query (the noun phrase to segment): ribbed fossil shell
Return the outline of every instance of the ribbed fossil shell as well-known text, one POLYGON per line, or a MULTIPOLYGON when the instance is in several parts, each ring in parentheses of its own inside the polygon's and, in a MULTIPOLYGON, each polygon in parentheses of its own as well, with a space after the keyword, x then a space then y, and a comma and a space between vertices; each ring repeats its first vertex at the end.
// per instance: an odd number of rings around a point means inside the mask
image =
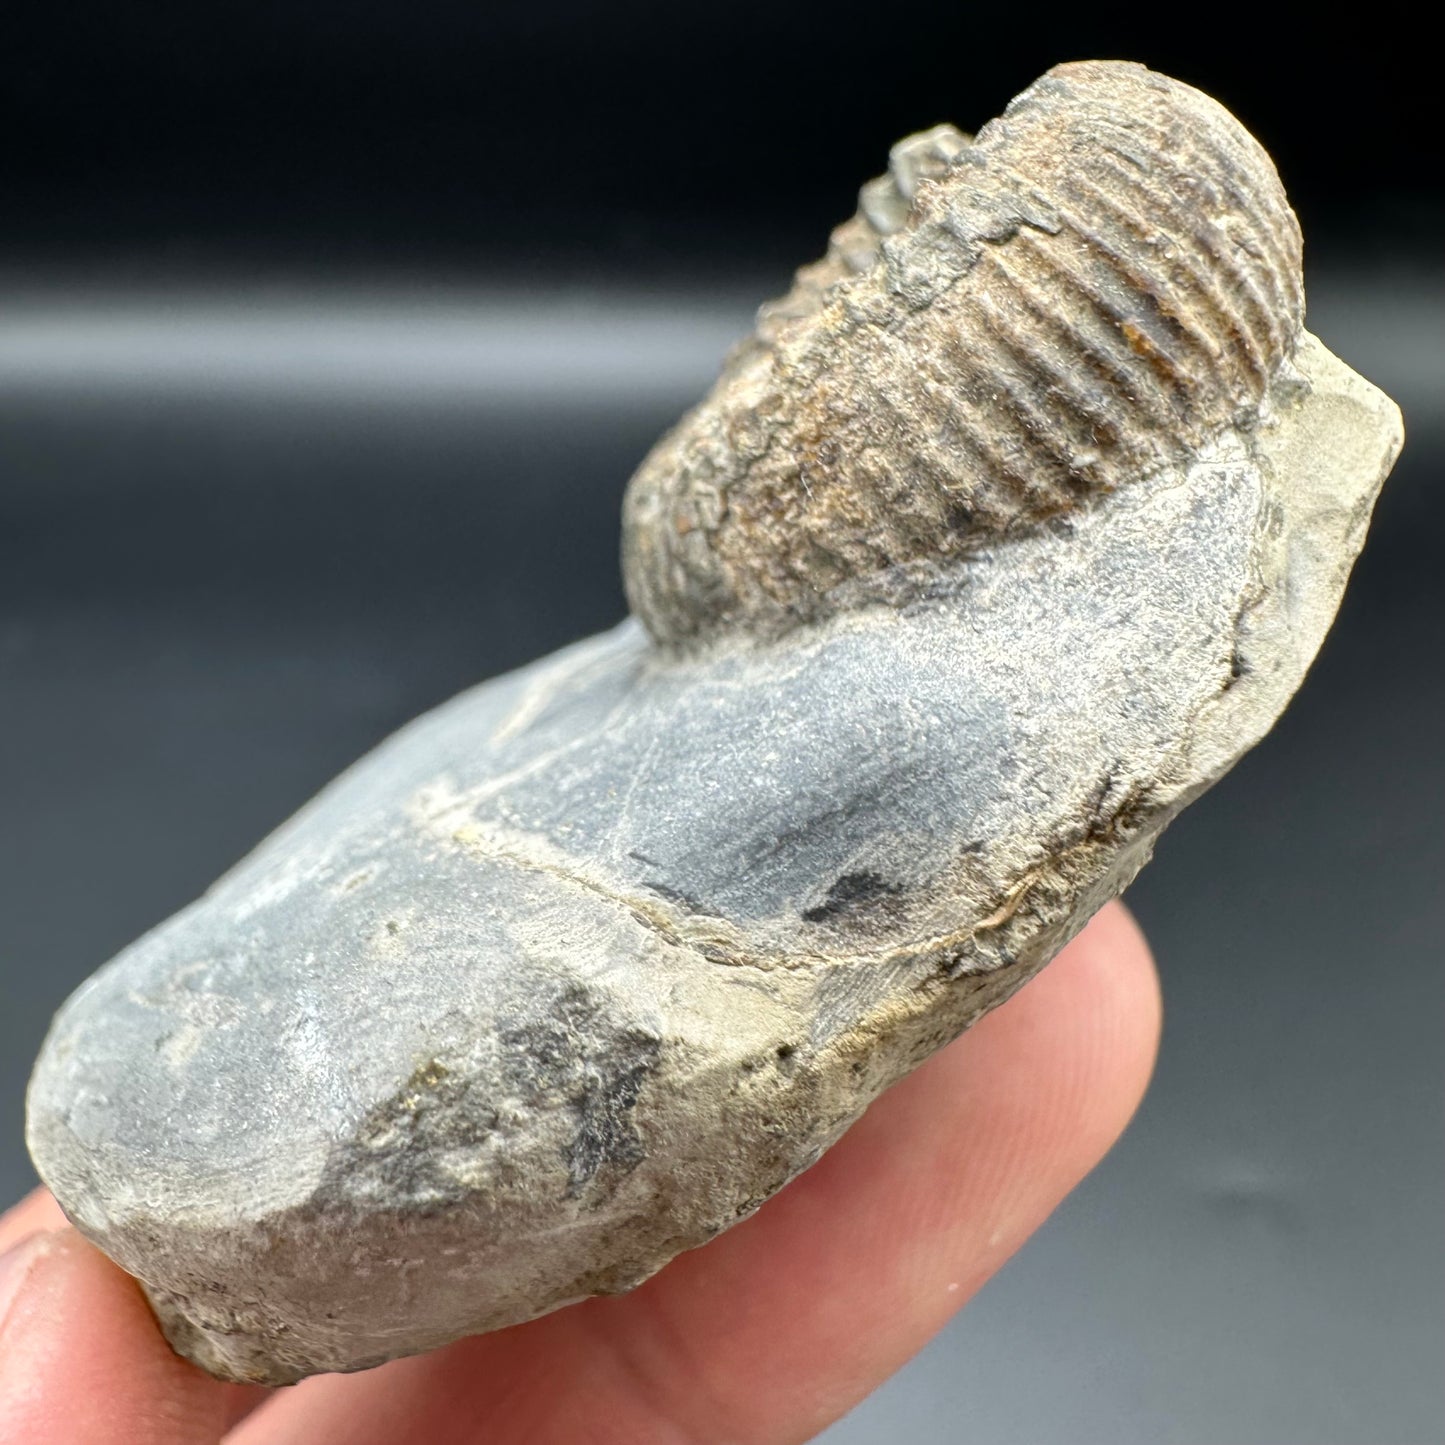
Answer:
POLYGON ((827 257, 800 272, 790 295, 761 309, 756 334, 733 354, 712 394, 655 447, 631 482, 624 509, 624 566, 630 602, 656 639, 679 642, 734 624, 767 635, 876 595, 899 595, 937 581, 938 568, 1198 450, 1227 428, 1250 426, 1272 377, 1293 354, 1303 323, 1300 232, 1271 161, 1256 141, 1216 102, 1188 86, 1127 62, 1060 65, 1027 90, 973 140, 945 125, 899 143, 886 176, 862 188, 859 214, 835 231, 827 257))

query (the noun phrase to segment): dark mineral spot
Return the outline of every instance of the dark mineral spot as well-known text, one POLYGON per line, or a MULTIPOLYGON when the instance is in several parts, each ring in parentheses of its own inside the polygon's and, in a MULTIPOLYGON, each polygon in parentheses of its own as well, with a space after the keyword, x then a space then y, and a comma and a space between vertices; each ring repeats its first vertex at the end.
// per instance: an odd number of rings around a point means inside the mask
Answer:
POLYGON ((975 519, 973 510, 961 501, 956 499, 951 499, 946 506, 945 515, 945 526, 947 530, 961 534, 968 534, 973 527, 975 519))
POLYGON ((646 1079, 655 1067, 661 1052, 660 1039, 642 1030, 620 1026, 601 1015, 585 991, 571 988, 554 999, 543 1018, 530 1020, 502 1033, 503 1063, 510 1084, 535 1108, 565 1106, 576 1119, 575 1133, 563 1151, 569 1174, 568 1194, 574 1197, 608 1165, 628 1171, 643 1159, 642 1141, 630 1117, 646 1079))
POLYGON ((640 886, 689 913, 716 916, 716 911, 707 907, 689 894, 663 883, 652 880, 644 880, 640 886))
POLYGON ((852 917, 885 907, 902 893, 902 885, 887 880, 873 870, 861 870, 840 876, 832 885, 825 899, 821 904, 803 911, 802 918, 809 923, 823 923, 846 917, 852 917))
POLYGON ((453 1073, 437 1059, 422 1061, 395 1094, 367 1112, 354 1139, 332 1147, 317 1196, 338 1203, 391 1195, 418 1204, 460 1199, 466 1190, 444 1170, 440 1161, 446 1154, 478 1150, 487 1144, 499 1119, 486 1090, 474 1080, 453 1073))
POLYGON ((604 1067, 589 1077, 581 1095, 572 1102, 578 1118, 577 1132, 566 1152, 569 1174, 569 1194, 576 1195, 607 1164, 630 1170, 644 1158, 643 1144, 630 1116, 647 1076, 655 1066, 660 1050, 659 1041, 637 1033, 618 1041, 606 1059, 604 1067))

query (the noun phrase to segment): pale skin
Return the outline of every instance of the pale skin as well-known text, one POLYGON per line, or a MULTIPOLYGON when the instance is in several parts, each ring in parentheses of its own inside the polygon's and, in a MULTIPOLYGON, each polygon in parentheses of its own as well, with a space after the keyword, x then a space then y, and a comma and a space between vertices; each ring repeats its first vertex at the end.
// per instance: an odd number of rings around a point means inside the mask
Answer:
POLYGON ((1161 1028, 1158 983, 1146 943, 1122 905, 1112 904, 1020 994, 883 1096, 825 1158, 742 1225, 676 1261, 631 1295, 585 1302, 535 1321, 359 1375, 319 1377, 280 1392, 221 1385, 169 1351, 135 1283, 69 1229, 52 1198, 38 1190, 0 1219, 0 1445, 522 1445, 782 1445, 809 1440, 895 1372, 995 1273, 1115 1142, 1144 1095, 1161 1028))

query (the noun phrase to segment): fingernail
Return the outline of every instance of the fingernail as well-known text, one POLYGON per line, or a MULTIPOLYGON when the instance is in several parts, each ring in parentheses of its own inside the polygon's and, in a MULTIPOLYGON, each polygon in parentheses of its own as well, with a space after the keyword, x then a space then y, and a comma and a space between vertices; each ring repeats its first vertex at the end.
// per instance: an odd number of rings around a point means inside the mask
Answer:
POLYGON ((33 1266, 45 1251, 47 1232, 37 1231, 21 1240, 0 1256, 0 1338, 4 1335, 11 1309, 33 1266))

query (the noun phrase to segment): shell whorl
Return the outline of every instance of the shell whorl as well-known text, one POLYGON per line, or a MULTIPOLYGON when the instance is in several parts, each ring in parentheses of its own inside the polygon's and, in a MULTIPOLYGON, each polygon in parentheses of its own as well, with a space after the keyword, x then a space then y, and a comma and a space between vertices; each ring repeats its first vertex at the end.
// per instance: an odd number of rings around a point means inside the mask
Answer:
POLYGON ((789 295, 761 309, 756 334, 733 352, 711 394, 653 449, 631 481, 624 506, 624 574, 631 606, 658 641, 682 642, 737 625, 765 636, 927 577, 945 565, 1193 452, 1229 427, 1249 427, 1274 376, 1293 354, 1303 323, 1300 232, 1268 154, 1222 106, 1190 87, 1128 62, 1082 62, 1055 67, 970 140, 946 125, 895 146, 888 176, 863 187, 858 215, 835 230, 827 256, 801 271, 789 295))

